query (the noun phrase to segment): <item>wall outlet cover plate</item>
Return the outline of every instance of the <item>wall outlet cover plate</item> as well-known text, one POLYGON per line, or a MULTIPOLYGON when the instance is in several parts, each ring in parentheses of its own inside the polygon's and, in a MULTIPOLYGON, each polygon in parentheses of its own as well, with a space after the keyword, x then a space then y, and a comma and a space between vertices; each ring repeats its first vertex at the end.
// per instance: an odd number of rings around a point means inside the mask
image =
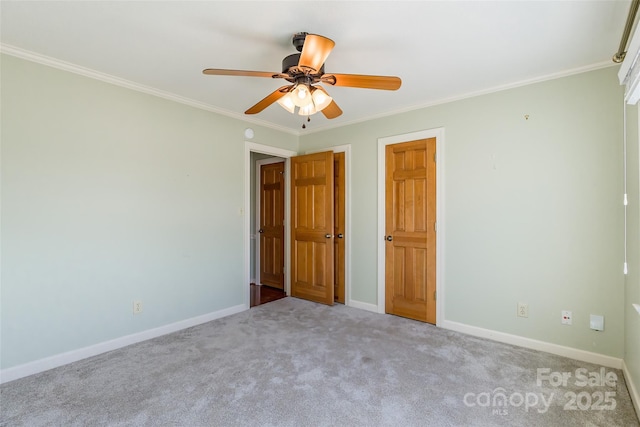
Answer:
POLYGON ((590 317, 590 328, 597 331, 603 331, 604 329, 604 316, 600 315, 595 315, 591 314, 590 317))
POLYGON ((527 318, 528 316, 528 304, 524 303, 518 303, 517 306, 517 316, 520 317, 527 318))

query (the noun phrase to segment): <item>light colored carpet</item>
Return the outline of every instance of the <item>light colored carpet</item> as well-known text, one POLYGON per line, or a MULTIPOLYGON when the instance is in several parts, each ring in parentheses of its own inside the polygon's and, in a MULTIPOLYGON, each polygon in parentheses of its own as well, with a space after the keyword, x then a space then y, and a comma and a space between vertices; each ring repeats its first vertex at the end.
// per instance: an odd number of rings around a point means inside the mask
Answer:
POLYGON ((540 352, 475 338, 399 317, 372 313, 340 305, 330 307, 292 298, 286 298, 229 317, 154 339, 2 385, 0 389, 0 426, 286 426, 501 426, 639 426, 621 371, 605 369, 618 378, 616 385, 582 385, 575 373, 600 373, 601 367, 540 352), (572 373, 566 385, 555 385, 545 378, 537 385, 537 369, 548 369, 547 376, 553 380, 564 372, 572 373), (572 392, 576 397, 576 405, 571 404, 572 392))

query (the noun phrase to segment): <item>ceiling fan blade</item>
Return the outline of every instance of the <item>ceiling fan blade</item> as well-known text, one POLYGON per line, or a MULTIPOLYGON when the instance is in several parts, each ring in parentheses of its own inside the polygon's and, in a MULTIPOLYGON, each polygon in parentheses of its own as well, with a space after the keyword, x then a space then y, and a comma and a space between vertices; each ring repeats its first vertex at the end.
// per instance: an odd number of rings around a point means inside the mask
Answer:
POLYGON ((293 85, 288 86, 283 86, 273 92, 253 106, 246 111, 245 110, 245 114, 254 114, 258 113, 262 111, 273 103, 277 101, 289 92, 293 85))
POLYGON ((274 72, 251 71, 241 70, 217 69, 204 69, 202 74, 211 75, 241 76, 258 77, 278 78, 282 78, 289 77, 288 75, 274 72))
POLYGON ((325 116, 327 119, 331 119, 335 118, 339 116, 343 113, 336 103, 332 99, 332 102, 326 107, 322 110, 322 112, 325 116))
POLYGON ((306 34, 302 50, 299 61, 298 67, 304 69, 309 69, 315 73, 318 73, 335 45, 335 41, 322 36, 311 34, 306 34))
POLYGON ((369 75, 347 74, 326 74, 321 77, 321 82, 324 83, 336 86, 340 86, 362 88, 388 90, 396 90, 400 88, 402 82, 399 77, 391 76, 377 76, 369 75))

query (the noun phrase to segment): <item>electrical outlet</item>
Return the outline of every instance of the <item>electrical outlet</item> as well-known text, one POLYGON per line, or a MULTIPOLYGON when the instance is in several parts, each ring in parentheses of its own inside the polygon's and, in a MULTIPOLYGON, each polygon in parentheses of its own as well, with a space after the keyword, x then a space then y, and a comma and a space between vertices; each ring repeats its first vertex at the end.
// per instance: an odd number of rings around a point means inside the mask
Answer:
POLYGON ((519 317, 528 318, 528 304, 524 303, 518 303, 517 306, 517 316, 519 317))
POLYGON ((142 313, 143 310, 142 303, 141 301, 134 301, 133 304, 133 312, 134 314, 138 314, 142 313))
POLYGON ((561 313, 561 323, 567 325, 572 325, 572 312, 570 311, 563 310, 561 313))

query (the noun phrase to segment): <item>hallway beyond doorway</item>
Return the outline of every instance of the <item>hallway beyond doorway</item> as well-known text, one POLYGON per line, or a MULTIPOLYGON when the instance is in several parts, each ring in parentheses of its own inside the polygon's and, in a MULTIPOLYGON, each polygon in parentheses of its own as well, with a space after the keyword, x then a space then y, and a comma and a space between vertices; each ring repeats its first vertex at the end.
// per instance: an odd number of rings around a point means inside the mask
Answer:
POLYGON ((263 285, 259 286, 252 283, 250 286, 250 307, 254 307, 260 305, 286 297, 284 291, 267 286, 263 285))

